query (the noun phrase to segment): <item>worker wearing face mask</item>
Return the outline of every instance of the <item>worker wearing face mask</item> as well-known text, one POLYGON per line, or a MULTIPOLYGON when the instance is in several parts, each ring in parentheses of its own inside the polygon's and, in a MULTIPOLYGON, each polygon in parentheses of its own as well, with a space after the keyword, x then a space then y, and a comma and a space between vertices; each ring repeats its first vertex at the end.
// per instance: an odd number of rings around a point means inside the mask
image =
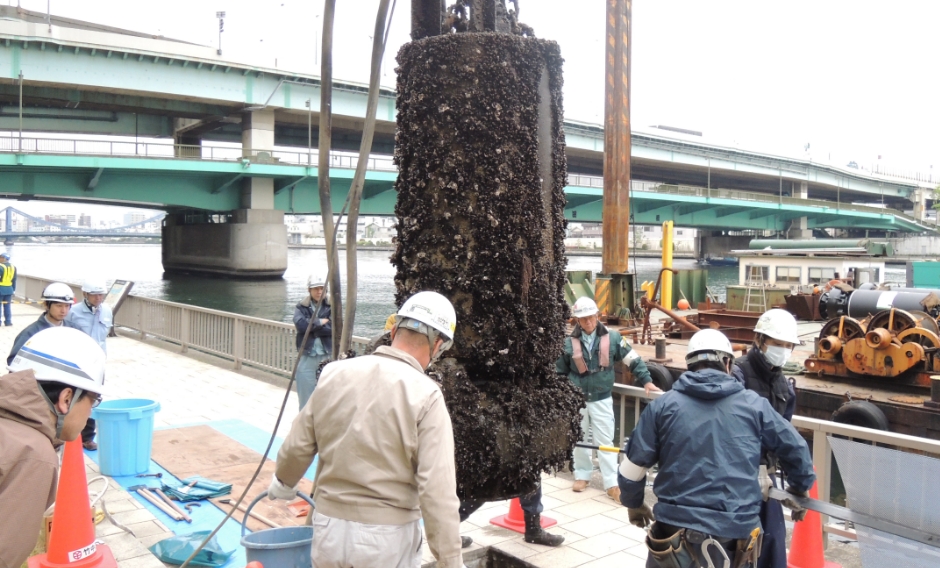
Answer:
MULTIPOLYGON (((754 329, 754 343, 746 355, 736 360, 732 375, 747 388, 768 400, 775 411, 788 421, 792 419, 795 409, 796 396, 792 386, 782 373, 782 368, 789 360, 795 346, 800 343, 795 318, 787 311, 780 309, 771 309, 762 315, 754 329)), ((761 505, 760 518, 764 531, 764 538, 757 568, 786 568, 786 528, 780 503, 774 500, 768 500, 761 505)), ((767 472, 763 482, 779 485, 775 478, 777 461, 774 453, 766 452, 761 460, 761 468, 767 472)))

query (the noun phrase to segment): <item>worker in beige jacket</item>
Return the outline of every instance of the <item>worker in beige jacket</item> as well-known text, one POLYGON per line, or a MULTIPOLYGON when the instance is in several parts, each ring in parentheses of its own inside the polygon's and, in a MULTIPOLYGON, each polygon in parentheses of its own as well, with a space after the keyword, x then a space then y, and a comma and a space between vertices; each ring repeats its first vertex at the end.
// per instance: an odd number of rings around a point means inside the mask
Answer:
POLYGON ((74 328, 53 327, 41 331, 29 338, 17 352, 9 367, 12 373, 0 377, 0 513, 0 568, 19 568, 33 550, 41 530, 43 513, 55 500, 59 465, 54 446, 78 438, 92 410, 102 399, 104 377, 105 355, 95 340, 74 328))
POLYGON ((455 309, 447 299, 434 292, 419 292, 406 301, 397 315, 391 346, 379 346, 373 354, 330 363, 323 370, 316 390, 295 420, 278 455, 275 474, 268 492, 271 499, 294 499, 296 486, 318 453, 319 464, 315 479, 312 563, 315 568, 412 568, 420 565, 422 536, 419 520, 423 517, 428 544, 440 568, 461 568, 462 564, 452 425, 440 388, 423 370, 452 344, 456 321, 455 309))

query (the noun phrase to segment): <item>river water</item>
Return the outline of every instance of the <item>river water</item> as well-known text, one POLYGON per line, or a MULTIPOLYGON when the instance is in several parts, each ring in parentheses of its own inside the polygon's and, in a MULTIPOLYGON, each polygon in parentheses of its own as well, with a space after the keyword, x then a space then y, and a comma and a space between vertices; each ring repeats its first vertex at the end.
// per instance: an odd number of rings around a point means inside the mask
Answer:
MULTIPOLYGON (((110 244, 18 243, 11 247, 12 262, 22 274, 79 283, 87 277, 94 276, 110 280, 121 279, 135 281, 132 294, 286 322, 291 321, 295 303, 304 297, 307 275, 315 271, 326 276, 326 253, 319 249, 290 249, 288 253, 288 268, 283 279, 250 281, 194 276, 164 274, 161 262, 161 248, 159 244, 110 244)), ((368 337, 380 332, 388 315, 394 312, 394 269, 390 263, 388 251, 359 251, 358 256, 359 284, 355 334, 368 337)), ((708 286, 722 297, 725 285, 738 283, 737 267, 708 267, 708 286)), ((636 258, 635 268, 639 282, 656 279, 660 267, 660 260, 652 258, 636 258)), ((602 259, 598 256, 571 256, 568 261, 568 269, 600 271, 602 259)), ((677 259, 674 263, 675 269, 689 269, 699 267, 692 259, 677 259)), ((345 252, 340 252, 340 266, 345 273, 345 252)))

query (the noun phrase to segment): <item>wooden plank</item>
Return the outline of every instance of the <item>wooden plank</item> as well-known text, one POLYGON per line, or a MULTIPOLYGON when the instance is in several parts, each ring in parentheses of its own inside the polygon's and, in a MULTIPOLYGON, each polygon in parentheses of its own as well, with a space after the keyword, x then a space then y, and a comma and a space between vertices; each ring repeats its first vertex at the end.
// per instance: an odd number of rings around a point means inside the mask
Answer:
MULTIPOLYGON (((238 499, 261 460, 262 455, 207 425, 201 425, 154 431, 152 459, 162 467, 180 479, 195 475, 199 475, 215 481, 232 484, 232 494, 221 499, 238 499)), ((282 526, 297 526, 305 524, 305 517, 296 518, 283 501, 272 501, 264 498, 252 511, 282 526)), ((275 469, 275 461, 267 459, 258 477, 242 503, 247 507, 254 498, 267 489, 275 469)), ((249 518, 247 527, 253 531, 271 528, 259 521, 249 518)), ((312 489, 312 482, 302 478, 299 489, 309 495, 312 489)), ((212 499, 213 503, 226 513, 232 506, 219 503, 217 499, 212 499)), ((245 514, 237 510, 232 517, 240 522, 245 514)))

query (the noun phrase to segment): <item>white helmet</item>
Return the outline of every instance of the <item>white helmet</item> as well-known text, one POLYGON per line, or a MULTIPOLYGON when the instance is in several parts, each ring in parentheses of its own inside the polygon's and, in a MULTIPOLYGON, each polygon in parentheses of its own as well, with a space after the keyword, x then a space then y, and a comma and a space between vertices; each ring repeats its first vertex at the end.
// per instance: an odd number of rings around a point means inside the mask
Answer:
POLYGON ((771 309, 763 314, 759 319, 754 329, 754 333, 759 333, 778 340, 795 344, 801 343, 798 333, 797 323, 793 315, 782 309, 771 309))
POLYGON ((70 304, 74 302, 74 294, 70 286, 66 284, 57 282, 48 285, 43 291, 42 300, 46 301, 70 304))
POLYGON ((308 290, 313 288, 325 286, 325 280, 317 274, 310 274, 307 279, 307 286, 308 290))
POLYGON ((108 291, 105 280, 93 278, 91 279, 86 279, 83 283, 81 288, 83 292, 91 294, 106 294, 108 291))
POLYGON ((579 318, 592 316, 598 314, 598 308, 594 300, 588 297, 582 297, 577 300, 572 308, 572 313, 574 317, 579 318))
POLYGON ((711 361, 724 362, 725 360, 734 358, 734 353, 730 342, 726 336, 718 330, 712 329, 705 329, 697 332, 691 337, 688 345, 686 359, 687 366, 700 361, 711 361))
POLYGON ((98 394, 105 394, 104 375, 106 355, 95 340, 88 335, 76 329, 60 326, 42 330, 30 338, 19 350, 8 368, 12 372, 32 369, 38 381, 53 381, 98 394))
POLYGON ((396 325, 400 324, 405 318, 425 324, 445 336, 446 340, 453 341, 456 325, 456 314, 453 306, 449 300, 437 292, 424 291, 415 294, 406 300, 396 315, 396 325))

